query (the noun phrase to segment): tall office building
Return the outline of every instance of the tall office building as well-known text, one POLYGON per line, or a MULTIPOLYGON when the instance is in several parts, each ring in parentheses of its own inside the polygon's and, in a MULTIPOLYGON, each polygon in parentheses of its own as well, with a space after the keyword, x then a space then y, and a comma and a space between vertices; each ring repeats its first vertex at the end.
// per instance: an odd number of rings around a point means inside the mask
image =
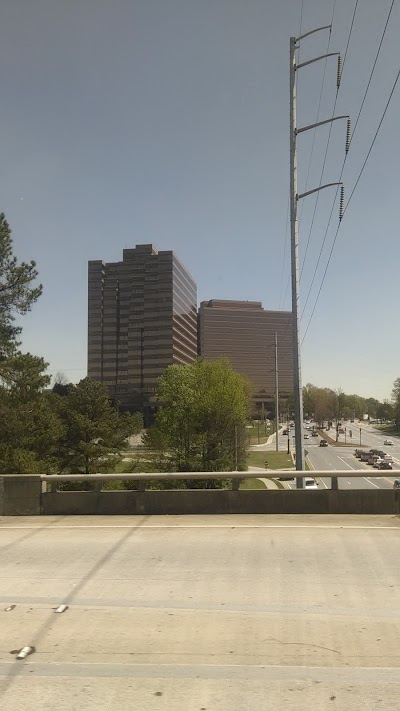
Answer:
POLYGON ((88 268, 88 376, 107 385, 111 397, 130 410, 143 410, 146 416, 156 404, 155 388, 157 379, 169 364, 186 364, 193 361, 197 354, 197 292, 195 282, 172 251, 159 251, 152 245, 146 244, 123 250, 123 262, 109 263, 98 261, 89 261, 88 268))
POLYGON ((224 356, 228 357, 233 367, 249 379, 253 387, 253 412, 272 411, 275 393, 275 332, 277 332, 278 351, 279 393, 282 399, 288 398, 293 391, 292 320, 291 312, 265 310, 260 302, 219 300, 213 300, 201 302, 199 313, 199 352, 205 359, 213 359, 224 356))

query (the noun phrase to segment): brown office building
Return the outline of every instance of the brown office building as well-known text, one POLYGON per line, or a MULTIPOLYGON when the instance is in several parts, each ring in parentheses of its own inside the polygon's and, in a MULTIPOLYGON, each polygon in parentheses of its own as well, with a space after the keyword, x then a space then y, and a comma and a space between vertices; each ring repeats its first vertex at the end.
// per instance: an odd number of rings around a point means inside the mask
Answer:
POLYGON ((275 393, 275 330, 278 340, 279 401, 289 398, 293 390, 292 321, 291 312, 265 310, 260 302, 218 300, 202 301, 199 312, 199 352, 205 359, 213 359, 224 356, 228 357, 233 367, 249 379, 253 387, 253 413, 272 412, 275 393))
POLYGON ((111 397, 130 410, 143 410, 147 420, 156 405, 155 387, 157 379, 169 364, 188 364, 197 357, 197 292, 195 282, 172 251, 159 251, 152 245, 146 244, 123 250, 123 262, 109 263, 98 261, 89 261, 88 268, 88 376, 106 384, 111 397))

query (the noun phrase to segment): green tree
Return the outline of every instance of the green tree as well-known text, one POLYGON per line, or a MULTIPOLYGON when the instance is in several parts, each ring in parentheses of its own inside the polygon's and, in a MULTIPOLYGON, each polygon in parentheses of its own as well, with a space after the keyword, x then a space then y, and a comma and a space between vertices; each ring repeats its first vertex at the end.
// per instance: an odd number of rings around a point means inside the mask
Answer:
POLYGON ((50 378, 44 372, 46 365, 42 359, 28 354, 20 354, 4 360, 0 372, 0 417, 2 423, 0 445, 0 472, 5 473, 48 473, 56 470, 58 443, 62 433, 62 425, 47 395, 42 392, 43 387, 49 382, 50 378))
POLYGON ((64 427, 64 435, 59 447, 59 471, 87 474, 109 470, 120 458, 120 452, 126 445, 126 438, 142 429, 143 423, 141 418, 133 417, 128 413, 121 414, 111 405, 106 387, 102 384, 89 378, 85 378, 64 397, 53 395, 57 399, 59 415, 64 427))
MULTIPOLYGON (((163 405, 156 417, 155 424, 148 433, 145 439, 147 446, 153 450, 158 449, 160 463, 171 471, 228 471, 246 467, 246 436, 245 427, 249 413, 249 386, 243 377, 233 370, 228 360, 206 361, 198 358, 193 364, 183 366, 175 365, 168 367, 158 382, 157 395, 163 405)), ((200 483, 202 487, 217 486, 216 482, 204 480, 200 483)), ((189 480, 186 484, 194 487, 200 484, 189 480)))
POLYGON ((14 353, 18 345, 18 337, 21 331, 21 327, 15 325, 15 318, 17 314, 21 315, 26 314, 42 292, 42 286, 31 286, 38 275, 35 261, 18 263, 17 259, 13 254, 13 248, 11 236, 11 230, 4 214, 0 213, 0 360, 14 353))

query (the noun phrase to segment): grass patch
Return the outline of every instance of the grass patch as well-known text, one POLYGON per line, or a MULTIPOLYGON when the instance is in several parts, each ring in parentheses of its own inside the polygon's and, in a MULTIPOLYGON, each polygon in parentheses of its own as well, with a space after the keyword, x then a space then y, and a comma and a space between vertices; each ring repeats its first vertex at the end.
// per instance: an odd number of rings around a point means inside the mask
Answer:
POLYGON ((252 451, 248 453, 247 462, 249 466, 255 466, 262 467, 266 469, 285 469, 293 467, 292 457, 285 452, 256 452, 252 451))
POLYGON ((253 490, 257 489, 258 490, 267 488, 264 482, 263 482, 256 478, 252 479, 246 479, 240 482, 240 490, 253 490))
POLYGON ((372 427, 381 431, 387 434, 393 435, 399 437, 400 433, 395 424, 383 424, 381 425, 373 425, 372 427))
POLYGON ((247 428, 246 431, 249 437, 249 444, 265 444, 269 436, 275 433, 275 422, 270 422, 269 428, 266 431, 265 422, 259 420, 259 425, 257 420, 252 420, 252 427, 247 428))
POLYGON ((337 442, 336 439, 336 435, 330 436, 326 431, 318 429, 318 433, 321 438, 326 440, 331 446, 336 447, 346 447, 355 448, 359 445, 359 441, 357 437, 351 439, 348 435, 346 443, 345 440, 345 436, 340 434, 337 442))

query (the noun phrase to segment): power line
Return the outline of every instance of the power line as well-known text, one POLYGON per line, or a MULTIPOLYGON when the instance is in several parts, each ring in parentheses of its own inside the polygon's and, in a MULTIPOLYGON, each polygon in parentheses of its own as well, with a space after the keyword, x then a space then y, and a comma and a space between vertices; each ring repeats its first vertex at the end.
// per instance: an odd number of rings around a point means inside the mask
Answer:
MULTIPOLYGON (((365 101, 374 72, 381 49, 395 0, 392 0, 384 28, 378 48, 363 98, 357 117, 350 141, 350 145, 354 137, 365 101)), ((334 197, 331 210, 320 251, 311 282, 303 308, 302 315, 304 315, 306 308, 315 280, 325 244, 335 205, 339 188, 337 188, 334 197)), ((339 183, 341 180, 347 158, 347 153, 345 154, 339 178, 339 183)), ((346 53, 348 48, 349 42, 347 42, 346 53)), ((355 10, 352 17, 355 18, 355 10)), ((355 8, 356 11, 357 4, 355 8)))
MULTIPOLYGON (((283 306, 282 297, 284 274, 286 255, 288 240, 288 236, 289 214, 290 200, 290 196, 288 193, 288 198, 286 218, 286 222, 284 242, 284 248, 282 265, 281 282, 280 290, 279 305, 279 310, 281 310, 281 306, 283 306)), ((286 297, 286 291, 285 293, 285 299, 286 297)))
MULTIPOLYGON (((313 155, 315 143, 316 133, 317 128, 313 128, 313 137, 308 166, 304 190, 305 193, 307 190, 309 178, 313 155)), ((322 81, 315 123, 317 123, 319 119, 322 97, 325 80, 326 71, 328 58, 326 56, 325 60, 322 81)), ((337 0, 334 0, 332 15, 331 20, 331 27, 333 24, 334 19, 336 4, 337 0)), ((330 52, 329 51, 331 38, 331 30, 330 30, 327 44, 326 53, 330 52)), ((300 223, 303 212, 304 207, 304 203, 302 203, 300 213, 300 223)))
POLYGON ((372 142, 369 150, 365 159, 354 186, 343 212, 343 216, 346 211, 355 191, 366 165, 375 142, 384 119, 389 106, 397 84, 398 80, 400 76, 400 69, 399 69, 391 91, 386 105, 372 142))
MULTIPOLYGON (((300 274, 300 280, 301 280, 307 256, 315 219, 317 209, 319 201, 320 192, 317 192, 313 213, 302 264, 300 274)), ((340 75, 342 79, 345 62, 347 55, 354 24, 357 9, 359 0, 356 0, 355 4, 350 28, 340 75)), ((319 183, 319 187, 321 187, 324 174, 333 126, 333 123, 330 123, 328 136, 319 183)), ((334 116, 340 88, 340 83, 337 89, 334 103, 332 111, 332 117, 334 116)), ((336 0, 335 1, 332 17, 332 25, 336 4, 336 0)))
POLYGON ((303 336, 301 344, 303 344, 310 326, 319 298, 325 279, 330 262, 339 231, 341 222, 339 222, 330 252, 323 276, 313 308, 306 328, 303 336))
MULTIPOLYGON (((343 216, 347 209, 357 187, 362 174, 364 170, 381 127, 391 101, 400 75, 400 69, 399 69, 387 102, 373 139, 373 140, 367 154, 352 191, 344 209, 343 216)), ((331 259, 341 224, 341 222, 339 222, 332 245, 324 273, 316 299, 302 341, 303 342, 306 336, 317 305, 331 259)))
POLYGON ((375 69, 380 52, 386 32, 394 4, 395 0, 392 0, 384 28, 378 48, 373 65, 367 85, 365 91, 359 111, 355 123, 350 142, 350 145, 353 139, 360 117, 366 98, 371 82, 375 69))
POLYGON ((355 17, 357 10, 359 0, 356 0, 352 18, 350 29, 349 33, 346 47, 343 60, 342 70, 342 72, 344 67, 347 56, 349 46, 353 28, 355 17))

